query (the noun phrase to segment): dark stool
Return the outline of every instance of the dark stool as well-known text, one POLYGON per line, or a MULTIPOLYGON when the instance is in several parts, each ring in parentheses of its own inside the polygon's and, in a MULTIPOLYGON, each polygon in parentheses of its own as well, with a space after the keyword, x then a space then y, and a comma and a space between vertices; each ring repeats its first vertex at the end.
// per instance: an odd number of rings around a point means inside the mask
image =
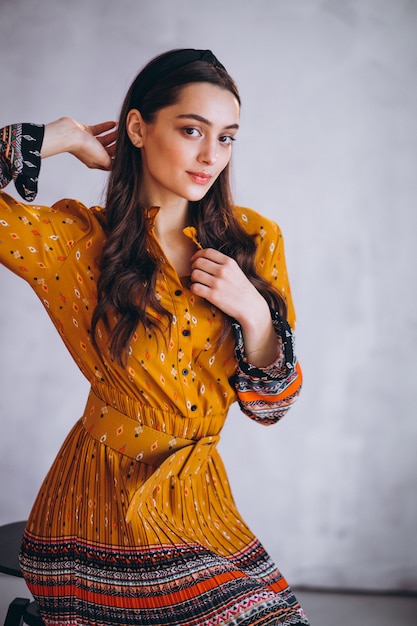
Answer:
MULTIPOLYGON (((0 526, 0 572, 13 576, 22 578, 18 558, 21 543, 26 522, 22 521, 0 526)), ((37 603, 21 598, 16 598, 9 606, 5 621, 3 626, 21 626, 22 623, 31 626, 44 626, 44 623, 40 616, 37 603)))

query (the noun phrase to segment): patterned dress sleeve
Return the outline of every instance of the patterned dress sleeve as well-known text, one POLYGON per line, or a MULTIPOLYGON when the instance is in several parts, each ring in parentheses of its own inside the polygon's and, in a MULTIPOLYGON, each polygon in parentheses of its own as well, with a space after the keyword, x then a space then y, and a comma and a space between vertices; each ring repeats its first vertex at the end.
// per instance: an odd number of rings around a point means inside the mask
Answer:
MULTIPOLYGON (((20 201, 0 190, 0 263, 25 280, 41 295, 45 295, 48 280, 55 280, 60 269, 80 239, 86 236, 92 230, 92 219, 90 211, 81 203, 76 200, 60 200, 51 207, 32 205, 20 201)), ((44 127, 31 124, 16 124, 0 129, 0 188, 5 186, 13 180, 17 190, 26 201, 36 198, 41 159, 40 154, 44 133, 44 127)))
POLYGON ((28 201, 34 200, 37 193, 37 187, 41 161, 40 152, 43 140, 44 132, 44 126, 40 125, 23 123, 11 125, 5 127, 0 130, 0 188, 4 187, 13 179, 16 189, 21 197, 28 201))
POLYGON ((276 311, 270 311, 279 349, 279 356, 274 363, 266 367, 256 367, 249 362, 245 354, 244 338, 240 325, 236 322, 232 324, 236 342, 235 353, 238 363, 238 367, 234 379, 234 384, 239 405, 243 412, 253 420, 265 425, 274 424, 285 415, 300 393, 302 381, 302 372, 294 352, 294 339, 295 315, 286 266, 282 233, 275 223, 256 214, 245 212, 243 216, 244 220, 257 222, 256 228, 259 238, 257 268, 266 280, 272 283, 286 301, 287 307, 287 320, 283 319, 276 311))

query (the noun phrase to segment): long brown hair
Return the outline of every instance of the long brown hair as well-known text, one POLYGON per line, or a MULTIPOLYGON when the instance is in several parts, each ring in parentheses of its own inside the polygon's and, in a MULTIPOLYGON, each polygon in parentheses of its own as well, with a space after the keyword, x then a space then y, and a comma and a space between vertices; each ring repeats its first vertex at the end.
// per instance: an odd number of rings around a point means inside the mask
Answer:
MULTIPOLYGON (((209 51, 175 50, 156 57, 137 75, 128 92, 121 109, 115 157, 108 184, 105 214, 103 224, 107 237, 99 264, 98 301, 92 317, 92 341, 97 348, 97 323, 102 319, 110 335, 110 355, 119 363, 125 362, 130 341, 139 323, 149 327, 160 326, 163 318, 169 323, 173 316, 161 306, 155 295, 158 261, 149 250, 147 244, 145 209, 139 202, 143 170, 140 150, 134 147, 126 133, 126 118, 130 109, 138 109, 146 123, 154 122, 158 110, 176 103, 184 86, 196 82, 211 83, 230 91, 240 104, 239 93, 233 80, 224 68, 209 51), (117 314, 112 328, 110 322, 110 314, 117 314)), ((279 293, 257 273, 255 265, 256 241, 242 227, 234 213, 229 180, 229 165, 219 176, 208 192, 200 201, 190 203, 192 219, 203 247, 212 247, 235 259, 249 279, 265 298, 271 308, 286 316, 286 305, 279 293)), ((230 330, 230 320, 226 319, 222 337, 230 330)))

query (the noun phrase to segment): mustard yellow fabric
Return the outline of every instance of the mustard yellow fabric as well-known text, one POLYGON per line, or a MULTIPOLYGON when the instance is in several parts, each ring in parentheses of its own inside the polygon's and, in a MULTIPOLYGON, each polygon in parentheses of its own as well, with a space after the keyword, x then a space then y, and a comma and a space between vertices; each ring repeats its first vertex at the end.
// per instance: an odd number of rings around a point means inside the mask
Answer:
MULTIPOLYGON (((0 260, 34 289, 71 354, 98 397, 138 423, 177 437, 196 439, 219 435, 228 411, 237 395, 229 380, 238 366, 234 354, 234 340, 231 334, 220 345, 216 344, 222 324, 223 313, 202 299, 191 294, 187 277, 179 277, 164 255, 153 233, 154 213, 148 219, 150 242, 161 263, 157 284, 157 294, 163 306, 174 314, 173 323, 167 338, 154 329, 139 327, 131 343, 126 370, 109 358, 107 333, 102 323, 98 329, 98 341, 103 359, 92 345, 90 335, 91 317, 95 306, 99 256, 105 240, 97 215, 101 208, 89 209, 76 200, 62 200, 51 207, 28 206, 0 191, 0 260)), ((61 593, 66 580, 65 573, 38 570, 39 555, 30 558, 31 541, 35 547, 75 540, 88 546, 114 548, 114 554, 133 546, 197 545, 225 557, 251 551, 259 543, 237 511, 220 456, 216 450, 210 455, 203 472, 179 485, 178 475, 165 480, 153 467, 123 454, 123 428, 120 433, 120 451, 116 450, 91 437, 79 419, 69 434, 43 484, 28 521, 25 552, 21 560, 25 577, 35 597, 46 598, 49 593, 61 593), (127 511, 139 492, 138 506, 127 511)), ((236 212, 244 228, 257 236, 259 245, 257 262, 260 272, 280 290, 287 302, 289 323, 294 327, 295 317, 286 269, 282 234, 275 223, 250 209, 237 207, 236 212)), ((263 582, 278 592, 287 588, 287 582, 274 570, 263 576, 263 582)))
MULTIPOLYGON (((50 207, 28 206, 1 192, 0 207, 0 249, 2 262, 28 282, 40 298, 75 361, 98 395, 124 413, 153 428, 181 437, 193 439, 220 433, 228 409, 237 397, 229 381, 236 368, 233 336, 229 337, 217 347, 216 342, 221 325, 222 313, 206 301, 191 294, 187 280, 179 277, 164 255, 153 233, 154 213, 149 218, 149 229, 152 234, 151 241, 161 260, 161 267, 157 283, 157 292, 163 306, 173 313, 174 319, 170 334, 166 340, 153 329, 138 328, 131 345, 126 371, 108 357, 106 347, 108 338, 103 325, 99 326, 99 345, 104 355, 104 362, 92 345, 90 337, 91 316, 96 302, 97 263, 105 238, 97 217, 98 207, 89 210, 77 200, 62 200, 50 207)), ((287 302, 290 323, 294 328, 295 318, 285 262, 283 238, 279 228, 274 222, 247 208, 235 208, 245 230, 258 236, 259 242, 258 265, 264 276, 273 282, 283 294, 287 302)), ((33 510, 30 527, 39 534, 49 533, 42 520, 53 518, 54 535, 67 531, 62 526, 65 513, 59 512, 59 519, 55 519, 49 505, 40 497, 33 510)), ((125 481, 128 474, 127 492, 134 490, 149 474, 149 467, 139 465, 132 476, 130 468, 131 461, 121 457, 117 459, 117 472, 125 481)), ((104 524, 117 524, 118 516, 103 516, 101 510, 100 517, 104 524)), ((226 485, 226 477, 221 466, 217 480, 226 485)), ((61 454, 52 474, 66 462, 61 454)), ((102 539, 101 529, 96 531, 96 537, 102 539)), ((96 525, 92 516, 91 533, 96 525)), ((94 497, 92 514, 97 503, 94 497)), ((219 548, 224 549, 224 537, 219 548)))

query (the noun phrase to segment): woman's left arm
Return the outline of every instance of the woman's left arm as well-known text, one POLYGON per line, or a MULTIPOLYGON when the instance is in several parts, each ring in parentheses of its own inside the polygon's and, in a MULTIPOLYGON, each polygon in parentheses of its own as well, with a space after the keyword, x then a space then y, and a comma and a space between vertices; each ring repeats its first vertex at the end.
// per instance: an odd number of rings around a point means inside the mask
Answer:
POLYGON ((266 367, 257 367, 251 362, 250 355, 246 355, 244 335, 240 326, 236 321, 232 323, 236 344, 235 353, 238 363, 238 367, 234 379, 234 384, 239 404, 243 412, 255 421, 265 425, 271 425, 280 420, 287 412, 300 394, 302 382, 302 372, 294 351, 294 334, 289 324, 276 312, 271 312, 274 330, 276 336, 274 344, 278 346, 279 355, 275 362, 266 367))
POLYGON ((243 333, 246 355, 255 366, 267 366, 276 361, 279 355, 279 347, 275 339, 275 333, 268 304, 263 297, 251 283, 234 259, 214 249, 209 248, 199 250, 192 258, 191 290, 196 294, 204 298, 213 304, 227 315, 238 322, 243 333))
MULTIPOLYGON (((238 367, 234 382, 240 406, 249 417, 264 424, 271 424, 283 417, 298 396, 301 388, 302 374, 294 353, 293 331, 289 323, 276 312, 270 310, 266 301, 251 283, 235 261, 221 252, 211 249, 198 250, 192 259, 192 292, 206 299, 232 318, 236 342, 236 355, 238 362, 238 367)), ((286 269, 282 235, 278 227, 274 225, 276 230, 274 241, 260 247, 267 251, 258 255, 259 266, 265 279, 274 281, 274 285, 286 300, 290 320, 294 325, 295 319, 286 269)))

